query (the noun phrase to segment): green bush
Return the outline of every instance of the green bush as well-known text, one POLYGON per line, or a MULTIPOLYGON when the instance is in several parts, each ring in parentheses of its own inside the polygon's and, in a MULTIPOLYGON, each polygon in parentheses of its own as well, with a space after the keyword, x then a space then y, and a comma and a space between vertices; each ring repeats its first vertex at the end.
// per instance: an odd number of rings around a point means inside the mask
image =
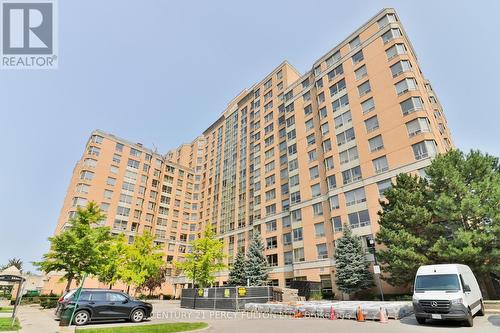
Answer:
POLYGON ((323 296, 321 292, 319 291, 315 291, 311 292, 309 300, 316 300, 314 301, 322 300, 323 298, 323 296))
POLYGON ((44 298, 40 300, 40 306, 45 309, 48 309, 57 307, 58 302, 58 298, 44 298))

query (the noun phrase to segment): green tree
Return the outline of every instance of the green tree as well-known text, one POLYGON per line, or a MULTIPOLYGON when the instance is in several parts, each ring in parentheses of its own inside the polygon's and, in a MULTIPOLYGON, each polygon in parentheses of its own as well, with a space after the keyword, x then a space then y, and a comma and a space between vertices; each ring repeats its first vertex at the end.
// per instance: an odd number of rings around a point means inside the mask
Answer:
POLYGON ((129 292, 131 284, 132 285, 139 287, 149 278, 158 274, 163 264, 163 251, 161 246, 155 244, 153 236, 148 232, 144 232, 143 234, 135 237, 133 243, 126 247, 125 255, 125 259, 118 272, 120 279, 128 285, 127 293, 129 292))
POLYGON ((243 286, 247 284, 247 279, 245 270, 246 264, 246 258, 243 250, 239 250, 231 268, 229 272, 228 281, 228 285, 235 286, 243 286))
POLYGON ((482 281, 487 273, 500 273, 499 257, 500 219, 500 170, 497 158, 474 150, 467 154, 454 150, 436 157, 426 171, 426 180, 399 174, 393 188, 385 191, 385 200, 381 200, 382 210, 380 214, 380 230, 377 236, 378 242, 383 243, 385 248, 380 252, 379 257, 384 264, 383 270, 391 275, 383 277, 393 285, 412 283, 417 267, 423 264, 446 263, 460 263, 469 265, 482 281))
POLYGON ((121 275, 122 271, 121 268, 125 263, 127 258, 128 244, 124 235, 120 234, 115 236, 110 243, 109 249, 106 255, 106 259, 100 269, 98 273, 98 279, 99 281, 108 285, 109 285, 110 290, 116 282, 121 279, 121 275))
POLYGON ((267 285, 268 281, 268 277, 269 267, 267 260, 264 254, 264 245, 260 233, 256 230, 255 230, 252 237, 252 240, 249 247, 248 254, 246 262, 245 269, 246 276, 251 286, 262 286, 267 285))
POLYGON ((443 233, 442 227, 433 223, 433 216, 429 202, 429 194, 427 190, 427 180, 406 174, 399 174, 396 178, 395 184, 384 192, 385 199, 380 201, 382 209, 379 213, 379 221, 380 229, 377 235, 377 241, 386 246, 377 252, 377 257, 384 266, 384 272, 389 273, 382 276, 389 283, 396 286, 405 286, 412 282, 419 266, 430 263, 428 256, 430 249, 440 233, 443 233))
POLYGON ((194 240, 190 242, 191 250, 186 256, 184 261, 180 262, 175 262, 175 266, 182 271, 189 280, 193 281, 193 284, 197 284, 201 288, 209 286, 215 281, 215 274, 226 267, 223 262, 224 257, 223 250, 223 240, 217 239, 214 231, 211 225, 208 225, 204 231, 203 237, 194 240))
POLYGON ((105 217, 100 208, 95 202, 89 202, 85 208, 78 207, 75 217, 71 219, 69 228, 58 235, 53 237, 49 237, 50 244, 50 251, 43 256, 43 261, 33 263, 46 273, 57 271, 64 271, 63 279, 67 280, 66 290, 68 291, 73 280, 79 282, 85 273, 97 276, 101 269, 101 266, 105 263, 110 244, 111 236, 108 227, 97 226, 105 217))
POLYGON ((10 258, 7 263, 8 264, 4 265, 2 269, 6 269, 12 266, 16 267, 18 270, 22 272, 23 265, 23 261, 19 258, 10 258))
POLYGON ((343 236, 336 240, 335 259, 335 271, 336 285, 343 293, 350 294, 366 289, 373 286, 373 277, 369 270, 369 264, 366 258, 366 254, 362 247, 360 237, 353 234, 349 226, 346 224, 343 228, 343 236))

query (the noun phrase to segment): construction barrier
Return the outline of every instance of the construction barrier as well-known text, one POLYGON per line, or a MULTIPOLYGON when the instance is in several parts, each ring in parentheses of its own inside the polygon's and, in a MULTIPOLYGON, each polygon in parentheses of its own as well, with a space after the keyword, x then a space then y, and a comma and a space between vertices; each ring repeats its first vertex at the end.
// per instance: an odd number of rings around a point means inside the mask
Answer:
POLYGON ((190 288, 182 289, 181 298, 181 308, 215 310, 238 311, 245 310, 246 304, 251 303, 257 304, 261 303, 265 303, 273 300, 273 287, 263 286, 265 287, 228 287, 206 288, 190 288))

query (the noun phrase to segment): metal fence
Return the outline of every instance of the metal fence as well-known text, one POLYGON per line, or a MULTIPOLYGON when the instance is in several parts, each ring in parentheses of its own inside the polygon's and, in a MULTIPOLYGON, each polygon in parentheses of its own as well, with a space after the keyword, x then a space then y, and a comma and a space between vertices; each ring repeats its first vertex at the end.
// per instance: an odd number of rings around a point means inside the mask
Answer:
POLYGON ((273 287, 263 286, 265 287, 229 287, 207 288, 190 288, 182 289, 181 298, 181 308, 217 310, 236 311, 244 310, 245 304, 248 303, 265 303, 273 299, 273 287))

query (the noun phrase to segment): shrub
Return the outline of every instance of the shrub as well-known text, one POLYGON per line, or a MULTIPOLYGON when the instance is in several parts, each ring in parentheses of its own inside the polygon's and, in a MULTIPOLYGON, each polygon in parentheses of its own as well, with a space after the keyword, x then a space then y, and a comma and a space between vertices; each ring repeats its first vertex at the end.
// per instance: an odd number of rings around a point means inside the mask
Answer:
POLYGON ((322 293, 319 291, 313 291, 310 296, 310 300, 322 300, 323 298, 322 293))

